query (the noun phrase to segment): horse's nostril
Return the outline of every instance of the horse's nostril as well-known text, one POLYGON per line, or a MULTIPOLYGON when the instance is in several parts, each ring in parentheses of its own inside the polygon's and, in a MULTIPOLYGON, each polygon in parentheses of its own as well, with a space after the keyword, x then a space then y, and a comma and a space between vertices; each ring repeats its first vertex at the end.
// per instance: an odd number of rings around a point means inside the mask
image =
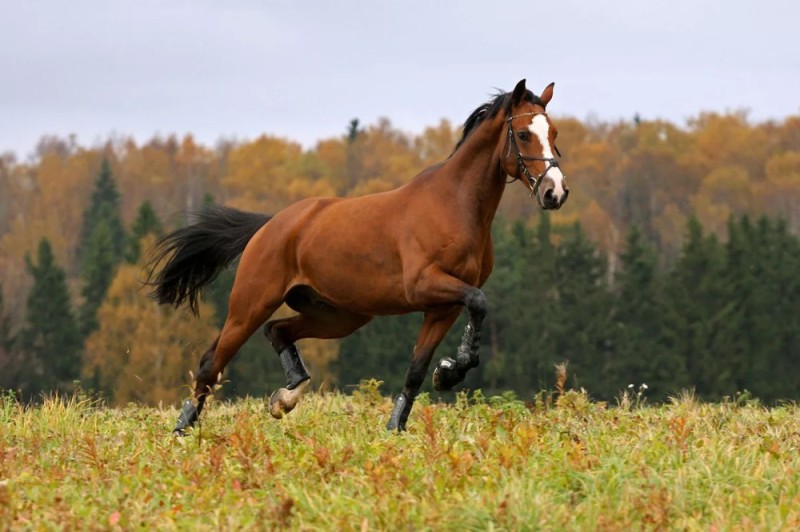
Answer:
POLYGON ((553 198, 554 194, 553 189, 549 189, 545 191, 544 196, 543 195, 544 200, 549 201, 553 200, 553 198))

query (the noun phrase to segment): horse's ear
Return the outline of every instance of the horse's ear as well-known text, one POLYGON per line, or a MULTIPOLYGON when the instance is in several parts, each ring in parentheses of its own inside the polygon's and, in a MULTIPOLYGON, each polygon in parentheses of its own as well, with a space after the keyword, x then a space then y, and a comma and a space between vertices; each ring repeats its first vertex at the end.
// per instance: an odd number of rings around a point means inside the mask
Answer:
POLYGON ((551 82, 542 92, 541 96, 539 98, 545 107, 550 101, 552 99, 554 87, 554 82, 551 82))
POLYGON ((522 101, 523 98, 526 93, 526 80, 522 78, 517 84, 513 92, 512 98, 512 102, 514 106, 518 106, 522 101))

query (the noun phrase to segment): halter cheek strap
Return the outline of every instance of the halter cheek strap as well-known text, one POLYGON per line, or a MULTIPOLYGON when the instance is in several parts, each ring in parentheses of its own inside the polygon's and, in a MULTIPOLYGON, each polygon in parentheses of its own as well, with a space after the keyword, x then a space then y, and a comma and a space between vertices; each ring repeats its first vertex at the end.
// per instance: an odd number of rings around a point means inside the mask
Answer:
MULTIPOLYGON (((556 158, 547 158, 522 155, 515 138, 512 125, 512 121, 516 118, 524 116, 533 116, 545 113, 530 112, 511 116, 507 119, 508 125, 507 135, 509 148, 506 157, 510 156, 512 145, 515 152, 519 171, 521 175, 525 175, 531 187, 531 196, 535 195, 540 206, 543 206, 543 202, 539 196, 538 191, 542 180, 551 168, 559 168, 559 164, 556 158), (535 177, 530 172, 524 161, 543 161, 547 163, 545 170, 535 177)), ((557 148, 556 153, 561 156, 557 148)))

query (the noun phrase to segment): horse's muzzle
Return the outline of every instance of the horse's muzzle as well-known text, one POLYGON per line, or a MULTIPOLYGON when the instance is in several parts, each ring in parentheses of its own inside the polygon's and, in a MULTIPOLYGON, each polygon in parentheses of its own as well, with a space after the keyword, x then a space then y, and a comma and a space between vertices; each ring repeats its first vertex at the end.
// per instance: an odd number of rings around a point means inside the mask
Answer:
POLYGON ((555 194, 554 189, 550 188, 545 191, 542 197, 542 207, 547 210, 557 210, 565 203, 569 194, 569 188, 564 188, 563 194, 559 196, 555 194))

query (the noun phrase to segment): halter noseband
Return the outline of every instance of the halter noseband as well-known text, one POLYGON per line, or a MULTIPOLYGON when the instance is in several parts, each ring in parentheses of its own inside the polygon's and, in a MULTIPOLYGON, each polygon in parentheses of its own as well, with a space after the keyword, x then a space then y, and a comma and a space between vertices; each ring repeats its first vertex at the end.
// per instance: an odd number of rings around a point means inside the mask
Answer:
MULTIPOLYGON (((544 205, 538 194, 538 190, 542 180, 551 168, 559 168, 559 164, 556 158, 549 158, 528 156, 521 153, 517 144, 512 125, 512 121, 518 117, 527 116, 543 115, 546 113, 540 112, 529 112, 516 115, 507 118, 508 127, 509 150, 506 158, 511 154, 511 147, 513 146, 515 152, 520 173, 525 175, 531 187, 531 196, 535 195, 540 206, 544 205), (544 170, 536 177, 533 177, 524 161, 545 161, 547 165, 544 170)), ((555 150, 558 156, 560 156, 557 147, 555 150)), ((520 179, 518 177, 513 179, 520 179)))

